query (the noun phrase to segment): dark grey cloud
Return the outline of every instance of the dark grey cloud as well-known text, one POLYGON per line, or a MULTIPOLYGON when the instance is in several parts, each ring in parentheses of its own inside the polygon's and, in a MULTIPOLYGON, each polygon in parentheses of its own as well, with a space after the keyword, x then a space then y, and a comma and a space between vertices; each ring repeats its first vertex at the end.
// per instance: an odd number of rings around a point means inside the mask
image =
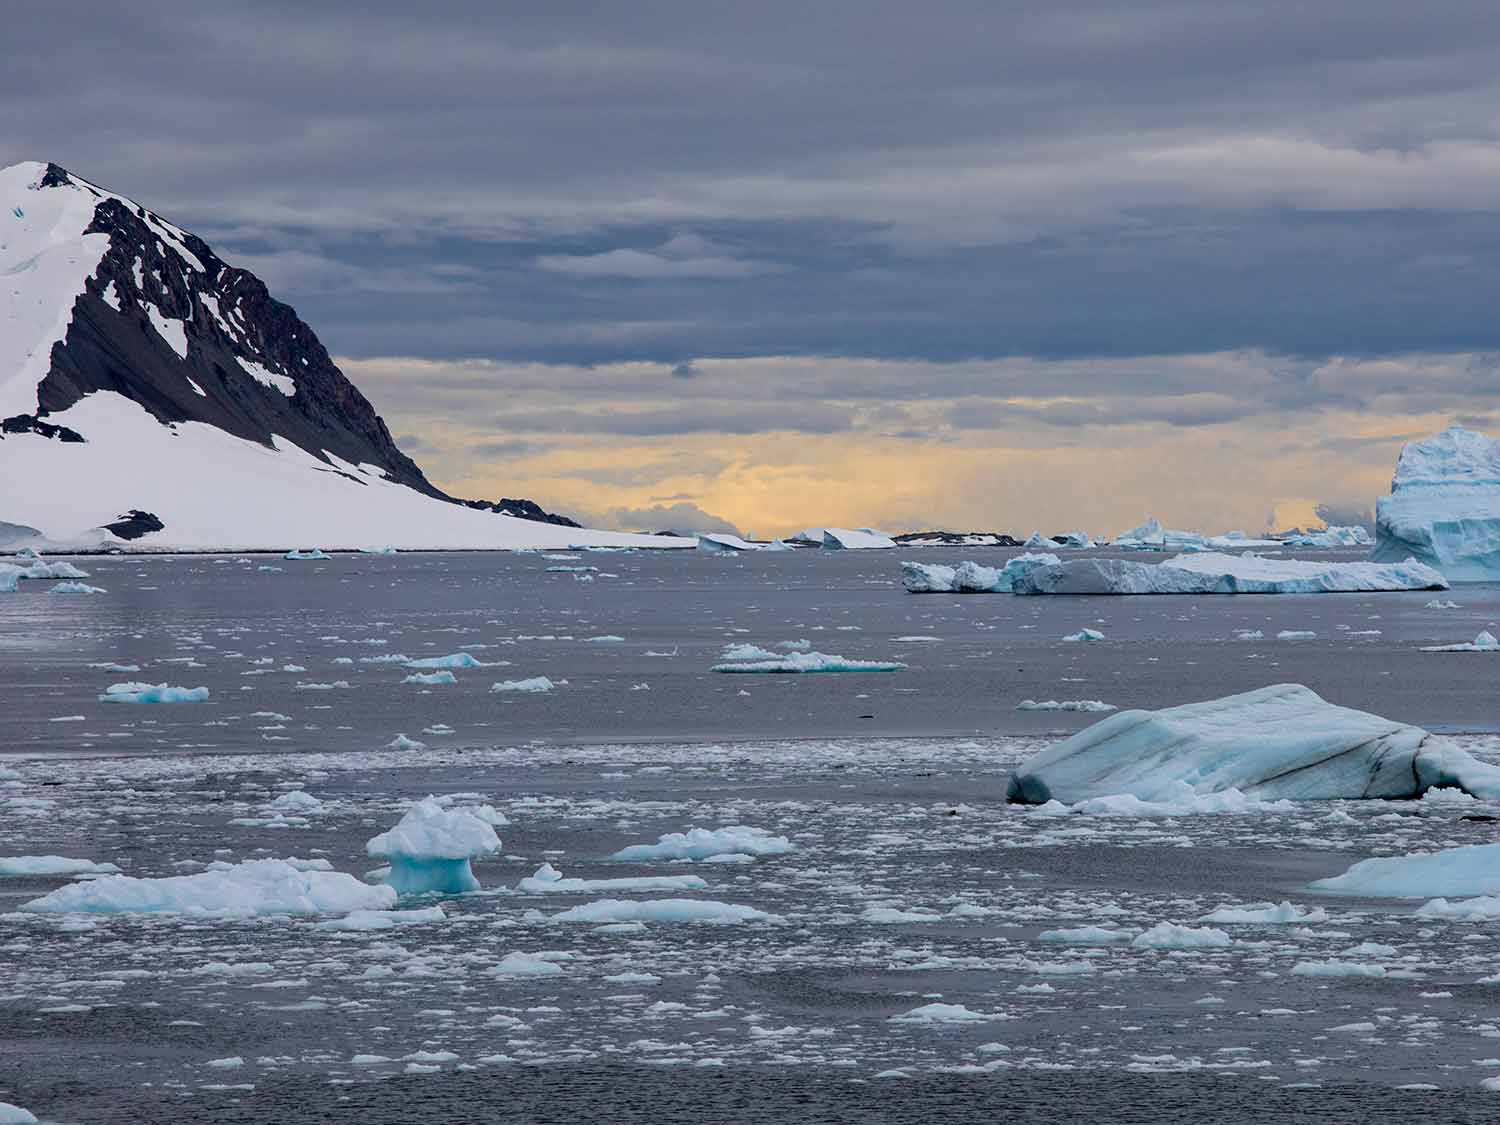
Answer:
MULTIPOLYGON (((907 0, 721 5, 499 5, 479 0, 428 7, 386 0, 343 6, 274 2, 239 7, 159 0, 116 6, 14 0, 7 8, 0 85, 0 160, 48 158, 140 199, 214 240, 223 254, 262 272, 339 353, 589 364, 782 354, 960 361, 1006 356, 1121 357, 1250 349, 1293 357, 1500 349, 1500 122, 1499 7, 1490 3, 1311 0, 1232 6, 1161 0, 1043 5, 954 0, 915 12, 907 0)), ((1303 381, 1296 358, 1263 389, 1280 409, 1364 394, 1303 381)), ((963 369, 930 397, 1014 395, 1003 372, 963 369)), ((1253 396, 1184 370, 1179 394, 1223 393, 1255 410, 1253 396)), ((834 381, 799 385, 800 398, 863 396, 834 381)), ((1421 401, 1421 381, 1382 390, 1392 403, 1421 401)), ((1169 393, 1149 372, 1119 368, 1147 394, 1169 393)), ((1474 372, 1476 393, 1493 394, 1493 374, 1474 372)))

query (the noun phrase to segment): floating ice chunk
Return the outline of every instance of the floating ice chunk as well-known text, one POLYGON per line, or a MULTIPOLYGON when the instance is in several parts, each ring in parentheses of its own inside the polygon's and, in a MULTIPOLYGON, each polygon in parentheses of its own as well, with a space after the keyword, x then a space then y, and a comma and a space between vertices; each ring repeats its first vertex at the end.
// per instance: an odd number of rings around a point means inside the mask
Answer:
POLYGON ((0 592, 9 593, 18 593, 18 584, 21 573, 19 569, 8 565, 0 565, 0 592))
POLYGON ((260 859, 219 867, 189 875, 149 878, 113 875, 57 889, 20 907, 23 911, 57 913, 162 913, 237 916, 345 913, 359 909, 384 909, 395 905, 396 892, 387 886, 371 886, 343 872, 302 869, 302 865, 284 859, 260 859))
POLYGON ((641 862, 678 859, 701 860, 732 854, 758 857, 783 854, 794 850, 794 846, 785 836, 774 836, 764 829, 746 826, 734 825, 715 829, 690 828, 686 832, 670 833, 661 836, 655 844, 642 844, 629 846, 614 853, 611 859, 627 862, 641 862))
POLYGON ((1461 608, 1460 604, 1449 600, 1435 599, 1426 603, 1423 608, 1444 610, 1461 608))
POLYGON ((820 535, 814 530, 803 531, 798 537, 820 542, 824 550, 887 549, 894 549, 896 544, 890 537, 881 532, 868 528, 857 529, 823 528, 820 535))
POLYGON ((719 533, 698 533, 696 550, 701 553, 713 555, 730 555, 756 551, 763 549, 763 545, 749 542, 735 535, 719 533))
POLYGON ((1447 898, 1440 897, 1427 902, 1415 912, 1415 917, 1461 921, 1491 921, 1500 920, 1500 897, 1490 895, 1450 902, 1447 898))
POLYGON ((391 742, 387 744, 387 749, 395 750, 414 751, 425 750, 429 747, 426 743, 410 738, 403 733, 396 736, 391 742))
POLYGON ((90 573, 64 561, 45 562, 38 559, 20 570, 19 578, 35 580, 82 579, 90 577, 90 573))
POLYGON ((795 547, 781 539, 776 539, 764 547, 766 551, 779 552, 796 551, 795 547))
POLYGON ((640 922, 733 924, 751 922, 781 922, 781 917, 747 906, 707 900, 667 899, 637 901, 631 900, 604 899, 565 910, 552 916, 550 921, 569 923, 605 923, 640 922))
POLYGON ((1328 914, 1321 906, 1305 910, 1287 901, 1278 904, 1264 903, 1241 907, 1221 907, 1199 918, 1200 922, 1227 924, 1306 924, 1327 921, 1328 914))
POLYGON ((585 643, 602 644, 608 644, 623 643, 625 639, 623 636, 611 634, 605 635, 598 635, 585 638, 585 643))
POLYGON ((874 924, 886 925, 891 924, 926 923, 941 921, 944 916, 935 911, 920 908, 909 910, 887 906, 869 906, 859 914, 860 920, 874 924))
MULTIPOLYGON (((449 655, 416 659, 401 659, 407 668, 422 670, 441 669, 470 669, 491 666, 479 660, 467 652, 458 652, 449 655)), ((362 658, 362 662, 374 662, 375 658, 362 658)))
POLYGON ((119 866, 109 863, 99 863, 91 860, 50 855, 36 856, 0 856, 0 877, 44 877, 69 876, 85 874, 111 874, 120 872, 119 866))
POLYGON ((517 680, 510 680, 493 683, 490 692, 544 693, 552 691, 559 684, 566 684, 567 680, 553 681, 545 676, 540 676, 517 680))
POLYGON ((1059 556, 1048 553, 1027 553, 1008 560, 1002 567, 992 568, 970 561, 962 562, 956 567, 907 561, 901 564, 903 586, 911 593, 999 593, 1012 591, 1016 580, 1034 569, 1059 563, 1059 556))
MULTIPOLYGON (((1318 961, 1301 961, 1296 963, 1291 970, 1292 975, 1308 977, 1327 977, 1382 978, 1386 976, 1386 971, 1382 966, 1366 963, 1330 959, 1318 961)), ((1372 1025, 1358 1027, 1358 1030, 1374 1030, 1372 1025)), ((1329 1030, 1342 1030, 1340 1027, 1329 1030)))
POLYGON ((718 673, 745 674, 790 674, 892 672, 903 670, 908 666, 904 663, 855 660, 840 656, 814 652, 794 652, 768 659, 730 662, 713 665, 711 670, 718 673))
POLYGON ((1448 588, 1442 573, 1412 558, 1403 561, 1347 563, 1263 558, 1250 554, 1240 555, 1206 552, 1173 557, 1159 564, 1100 558, 1074 559, 1032 569, 1014 582, 1016 594, 1127 595, 1183 594, 1278 594, 1393 591, 1448 588))
POLYGON ((350 690, 352 686, 349 681, 339 680, 330 682, 298 682, 295 686, 295 690, 312 691, 350 690))
POLYGON ((778 660, 781 656, 777 652, 749 643, 736 643, 725 645, 721 653, 721 660, 730 661, 778 660))
POLYGON ((1116 706, 1097 700, 1070 700, 1062 701, 1050 700, 1040 701, 1025 699, 1016 705, 1016 710, 1031 711, 1096 712, 1111 712, 1117 710, 1116 706))
POLYGON ((566 878, 550 864, 545 864, 532 875, 517 882, 517 890, 529 894, 562 893, 592 893, 683 890, 702 890, 707 888, 707 882, 696 875, 650 876, 596 879, 566 878))
POLYGON ((317 547, 306 551, 298 549, 293 549, 284 554, 283 558, 290 561, 305 561, 328 560, 329 556, 317 547))
POLYGON ((442 670, 429 673, 412 673, 404 677, 401 682, 405 684, 411 684, 432 686, 443 685, 454 685, 458 682, 456 676, 450 671, 442 670))
POLYGON ((946 1003, 934 1002, 910 1010, 904 1013, 890 1017, 890 1022, 922 1024, 968 1024, 985 1022, 1008 1018, 1001 1014, 991 1014, 973 1011, 962 1005, 946 1003))
POLYGON ((1309 549, 1329 549, 1371 546, 1372 539, 1368 531, 1362 526, 1344 526, 1330 525, 1321 531, 1299 532, 1283 536, 1280 541, 1284 546, 1309 549))
POLYGON ((1034 816, 1050 809, 1049 816, 1073 813, 1089 816, 1131 817, 1169 817, 1208 814, 1232 814, 1286 812, 1294 811, 1295 805, 1286 800, 1267 801, 1246 794, 1235 788, 1198 794, 1188 784, 1178 781, 1165 786, 1158 800, 1145 801, 1131 794, 1113 794, 1087 799, 1070 806, 1051 800, 1038 807, 1034 816))
POLYGON ((1103 632, 1090 628, 1084 628, 1078 632, 1064 636, 1062 640, 1066 642, 1094 642, 1104 640, 1105 636, 1103 632))
POLYGON ((1358 862, 1342 874, 1312 882, 1311 888, 1319 891, 1345 893, 1371 897, 1414 898, 1500 895, 1500 842, 1452 848, 1436 852, 1374 858, 1358 862))
POLYGON ((1500 769, 1480 762, 1449 742, 1418 728, 1329 704, 1302 685, 1281 684, 1221 699, 1155 711, 1125 711, 1109 716, 1024 763, 1011 778, 1008 794, 1010 800, 1039 804, 1054 798, 1069 804, 1124 794, 1148 802, 1178 802, 1188 797, 1238 790, 1242 796, 1263 800, 1415 797, 1434 786, 1453 786, 1479 796, 1500 795, 1500 769))
POLYGON ((1440 646, 1422 647, 1421 652, 1475 652, 1500 654, 1500 641, 1491 633, 1486 630, 1479 633, 1472 642, 1440 646))
POLYGON ((1456 426, 1428 440, 1406 444, 1399 457, 1390 496, 1376 500, 1376 542, 1371 558, 1378 562, 1411 556, 1439 569, 1452 581, 1493 581, 1500 576, 1500 442, 1456 426))
POLYGON ((1294 640, 1315 639, 1317 635, 1315 631, 1305 630, 1281 630, 1276 635, 1276 639, 1281 640, 1294 640))
POLYGON ((519 952, 513 952, 508 954, 499 962, 487 970, 488 974, 504 977, 529 977, 562 975, 563 970, 559 964, 544 955, 519 952))
POLYGON ((1118 930, 1091 925, 1082 927, 1049 930, 1038 933, 1038 940, 1044 942, 1093 946, 1109 945, 1130 942, 1137 936, 1138 931, 1130 930, 1118 930))
POLYGON ((155 685, 137 682, 125 682, 109 686, 104 694, 99 696, 100 701, 110 703, 148 704, 167 703, 197 703, 206 701, 211 693, 206 686, 187 688, 162 684, 155 685))
POLYGON ((324 809, 323 801, 301 790, 292 790, 278 796, 268 803, 268 807, 274 810, 285 812, 314 813, 321 813, 324 809))
POLYGON ((412 805, 394 828, 369 840, 366 847, 369 856, 390 861, 391 871, 385 880, 387 886, 404 895, 424 893, 460 893, 479 889, 479 884, 470 867, 470 859, 500 851, 500 841, 491 825, 481 818, 461 809, 446 810, 436 799, 429 797, 412 805))
POLYGON ((387 930, 401 926, 433 923, 447 920, 441 907, 434 906, 429 908, 408 910, 356 910, 343 917, 317 923, 316 928, 323 930, 358 932, 367 932, 387 930))
POLYGON ((100 594, 108 592, 105 588, 90 585, 86 583, 73 581, 63 581, 50 588, 50 593, 74 594, 100 594))
POLYGON ((1220 948, 1232 945, 1233 941, 1226 931, 1207 927, 1197 928, 1180 925, 1169 922, 1161 922, 1133 938, 1130 945, 1135 948, 1168 949, 1220 948))
POLYGON ((0 1125, 38 1125, 38 1118, 28 1110, 8 1102, 0 1101, 0 1125))

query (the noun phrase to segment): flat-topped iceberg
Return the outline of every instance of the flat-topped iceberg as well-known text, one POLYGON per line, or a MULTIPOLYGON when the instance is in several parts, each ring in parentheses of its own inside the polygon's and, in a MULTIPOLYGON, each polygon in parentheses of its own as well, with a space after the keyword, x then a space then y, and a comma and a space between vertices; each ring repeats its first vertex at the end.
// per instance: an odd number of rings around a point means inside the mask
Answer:
POLYGON ((1451 582, 1500 580, 1500 441, 1456 426, 1428 440, 1406 444, 1399 457, 1390 495, 1376 501, 1376 543, 1371 558, 1379 563, 1411 556, 1441 570, 1451 582))
POLYGON ((1491 896, 1500 894, 1500 842, 1452 848, 1432 853, 1373 858, 1356 863, 1342 874, 1313 882, 1310 886, 1316 890, 1374 897, 1412 898, 1491 896))
POLYGON ((1015 594, 1133 595, 1152 594, 1287 594, 1445 589, 1448 584, 1442 573, 1412 558, 1401 562, 1332 562, 1264 558, 1249 554, 1236 556, 1213 551, 1176 556, 1159 564, 1096 558, 1073 559, 1031 569, 1014 581, 1015 594))
POLYGON ((471 810, 444 808, 437 799, 429 797, 412 805, 394 828, 369 840, 366 851, 371 857, 388 860, 392 868, 384 883, 399 894, 442 893, 461 893, 480 889, 470 866, 470 859, 499 852, 501 843, 489 821, 471 810))
POLYGON ((300 915, 386 909, 395 905, 397 892, 387 886, 371 886, 346 873, 311 868, 303 862, 283 859, 258 859, 189 875, 149 878, 113 875, 59 888, 20 907, 23 911, 41 913, 156 913, 241 917, 267 915, 300 915))
POLYGON ((1188 551, 1205 549, 1207 541, 1203 535, 1194 532, 1166 529, 1154 517, 1144 523, 1123 533, 1112 540, 1110 545, 1116 549, 1160 551, 1188 551))
POLYGON ((870 528, 851 529, 839 528, 813 528, 802 531, 795 538, 820 543, 824 550, 892 549, 896 546, 895 541, 885 534, 870 528))
POLYGON ((1155 711, 1133 710, 1113 714, 1026 762, 1011 777, 1007 796, 1012 801, 1039 804, 1054 800, 1068 804, 1123 794, 1149 802, 1170 802, 1233 789, 1257 800, 1308 799, 1411 798, 1440 785, 1462 789, 1476 796, 1500 798, 1500 768, 1479 761, 1451 743, 1420 728, 1330 704, 1302 685, 1280 684, 1218 699, 1155 711))
POLYGON ((1012 591, 1016 580, 1021 576, 1039 567, 1057 564, 1062 560, 1056 554, 1027 552, 1009 560, 1001 567, 989 567, 967 560, 954 567, 905 561, 901 565, 903 586, 911 593, 1003 593, 1012 591))

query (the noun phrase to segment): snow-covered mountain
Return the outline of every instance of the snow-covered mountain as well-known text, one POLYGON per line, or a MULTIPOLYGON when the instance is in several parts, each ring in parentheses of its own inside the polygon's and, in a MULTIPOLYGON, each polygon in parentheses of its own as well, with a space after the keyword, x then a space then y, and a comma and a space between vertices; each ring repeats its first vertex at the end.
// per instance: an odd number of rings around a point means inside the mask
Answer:
POLYGON ((51 543, 143 549, 268 549, 317 544, 325 547, 498 548, 597 545, 690 546, 694 542, 581 530, 527 501, 463 502, 446 495, 399 449, 373 406, 336 366, 312 330, 250 273, 222 262, 205 242, 141 206, 49 164, 24 163, 0 170, 0 481, 0 548, 36 541, 31 528, 51 543))

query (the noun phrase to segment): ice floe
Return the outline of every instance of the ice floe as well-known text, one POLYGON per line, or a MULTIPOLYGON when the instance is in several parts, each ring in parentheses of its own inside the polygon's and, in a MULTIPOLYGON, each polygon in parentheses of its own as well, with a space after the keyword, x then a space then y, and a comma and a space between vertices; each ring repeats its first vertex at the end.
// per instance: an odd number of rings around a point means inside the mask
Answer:
POLYGON ((525 679, 501 681, 492 684, 490 691, 498 693, 545 693, 551 691, 560 684, 567 684, 566 680, 554 681, 544 675, 525 679))
POLYGON ((0 877, 46 877, 111 874, 120 872, 119 867, 111 863, 99 863, 91 860, 50 855, 34 856, 0 856, 0 877))
POLYGON ((796 674, 880 672, 895 672, 907 668, 905 663, 859 660, 817 652, 793 652, 768 659, 733 661, 713 665, 711 670, 716 673, 745 674, 772 674, 785 673, 796 674))
POLYGON ((1470 642, 1447 645, 1422 647, 1421 651, 1438 653, 1447 652, 1469 652, 1492 653, 1500 654, 1500 641, 1491 633, 1486 630, 1481 632, 1470 642))
POLYGON ((1169 802, 1231 790, 1261 800, 1414 797, 1435 786, 1455 786, 1473 794, 1500 796, 1500 768, 1482 763, 1449 742, 1419 728, 1328 703, 1302 685, 1279 684, 1224 698, 1154 711, 1131 710, 1113 714, 1024 763, 1010 779, 1009 799, 1038 804, 1051 800, 1067 803, 1124 796, 1148 802, 1169 802))
POLYGON ((1116 706, 1097 700, 1067 700, 1063 701, 1051 700, 1040 701, 1029 699, 1024 699, 1016 705, 1016 710, 1029 711, 1093 712, 1102 713, 1116 711, 1116 706))
POLYGON ((140 682, 124 682, 109 686, 99 698, 102 702, 122 704, 151 704, 196 703, 204 702, 209 698, 210 690, 204 686, 188 688, 164 684, 152 684, 140 682))
POLYGON ((786 837, 774 835, 763 829, 738 824, 715 829, 690 828, 686 831, 662 835, 656 843, 632 845, 617 851, 611 858, 618 861, 639 862, 658 860, 707 860, 727 855, 741 855, 758 857, 783 854, 794 850, 794 845, 786 837))
POLYGON ((534 874, 519 881, 516 889, 527 894, 630 892, 639 891, 702 890, 707 888, 707 882, 696 875, 647 876, 597 879, 567 878, 550 864, 543 864, 534 874))
POLYGON ((447 809, 436 799, 430 797, 413 804, 394 828, 369 840, 366 849, 369 857, 388 860, 392 869, 384 881, 386 885, 402 895, 426 893, 460 893, 477 890, 480 884, 470 868, 470 859, 499 852, 501 842, 488 820, 462 808, 447 809))
POLYGON ((1358 862, 1342 874, 1313 882, 1310 886, 1314 890, 1372 897, 1419 898, 1500 895, 1500 842, 1453 848, 1435 852, 1373 858, 1358 862))

